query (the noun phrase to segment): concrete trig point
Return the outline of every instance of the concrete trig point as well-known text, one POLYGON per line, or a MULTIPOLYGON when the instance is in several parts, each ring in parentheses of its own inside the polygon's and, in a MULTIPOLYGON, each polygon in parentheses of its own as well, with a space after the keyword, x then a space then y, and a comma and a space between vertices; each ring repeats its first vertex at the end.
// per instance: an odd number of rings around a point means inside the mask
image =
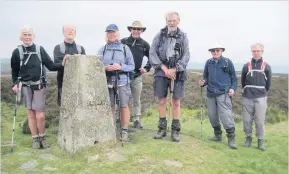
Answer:
POLYGON ((96 56, 74 55, 76 56, 70 56, 65 66, 62 90, 62 97, 60 113, 58 139, 58 144, 60 148, 72 154, 98 143, 109 141, 116 141, 116 136, 115 129, 113 125, 112 113, 109 100, 109 96, 104 66, 100 57, 96 56))

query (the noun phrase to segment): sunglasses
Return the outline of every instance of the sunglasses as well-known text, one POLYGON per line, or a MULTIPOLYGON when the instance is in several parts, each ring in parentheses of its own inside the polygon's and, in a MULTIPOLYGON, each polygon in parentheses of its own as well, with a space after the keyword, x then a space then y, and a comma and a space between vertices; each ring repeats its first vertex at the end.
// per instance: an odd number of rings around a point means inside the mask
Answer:
POLYGON ((210 51, 212 53, 217 52, 217 53, 221 51, 220 49, 214 49, 210 51))
POLYGON ((132 28, 132 30, 138 30, 139 31, 143 29, 139 28, 132 28))

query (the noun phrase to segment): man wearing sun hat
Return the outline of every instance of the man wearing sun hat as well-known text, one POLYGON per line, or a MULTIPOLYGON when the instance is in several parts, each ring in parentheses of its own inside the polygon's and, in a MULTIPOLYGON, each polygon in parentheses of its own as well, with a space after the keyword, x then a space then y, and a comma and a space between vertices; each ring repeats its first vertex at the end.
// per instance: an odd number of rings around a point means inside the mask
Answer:
POLYGON ((203 79, 200 80, 199 83, 202 87, 207 86, 207 97, 206 102, 208 110, 208 116, 211 124, 214 129, 214 136, 209 140, 214 141, 222 141, 222 134, 221 125, 220 121, 221 121, 226 131, 228 139, 228 143, 229 147, 233 149, 237 149, 235 142, 235 126, 232 109, 232 97, 237 89, 237 77, 235 71, 234 66, 231 60, 221 55, 226 49, 217 41, 209 50, 213 57, 206 62, 203 74, 203 79))
POLYGON ((146 64, 143 68, 142 66, 143 58, 145 55, 148 59, 149 57, 149 53, 150 45, 145 40, 141 38, 141 34, 146 30, 146 27, 143 27, 140 21, 134 21, 131 26, 127 27, 131 34, 130 36, 122 39, 121 42, 129 47, 132 53, 134 58, 135 68, 131 83, 131 89, 133 102, 132 111, 132 118, 134 123, 133 126, 135 128, 143 128, 143 127, 140 121, 141 111, 141 102, 140 100, 142 88, 142 74, 149 72, 151 68, 149 61, 148 60, 146 64))

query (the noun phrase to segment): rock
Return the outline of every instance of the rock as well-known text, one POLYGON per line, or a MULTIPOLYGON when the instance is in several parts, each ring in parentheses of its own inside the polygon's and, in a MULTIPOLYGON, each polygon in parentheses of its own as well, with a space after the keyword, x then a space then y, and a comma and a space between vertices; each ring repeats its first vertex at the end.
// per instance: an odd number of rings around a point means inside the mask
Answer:
POLYGON ((37 163, 37 161, 35 160, 31 160, 23 164, 22 165, 20 168, 23 169, 34 169, 36 167, 37 163))
POLYGON ((62 98, 60 112, 58 139, 58 144, 60 148, 72 154, 98 143, 109 141, 116 142, 116 133, 113 124, 112 113, 110 105, 108 89, 106 82, 106 77, 103 63, 100 56, 72 55, 74 56, 69 56, 65 66, 62 91, 62 98))
POLYGON ((148 158, 139 158, 141 159, 137 159, 137 162, 141 164, 152 164, 152 160, 148 158))
POLYGON ((55 171, 56 169, 57 168, 53 168, 48 166, 44 166, 42 170, 49 171, 55 171))
POLYGON ((40 154, 40 158, 45 159, 55 160, 58 158, 52 154, 40 154))
POLYGON ((123 153, 121 154, 130 155, 136 153, 136 150, 134 149, 131 149, 123 151, 123 153))
POLYGON ((92 156, 88 156, 87 158, 88 162, 93 162, 98 160, 99 159, 99 155, 95 154, 97 155, 92 156))
POLYGON ((168 166, 181 167, 182 167, 182 163, 178 161, 168 160, 164 160, 165 165, 168 166))
POLYGON ((23 156, 29 156, 33 153, 29 152, 25 151, 27 152, 19 152, 18 155, 23 156))
POLYGON ((114 151, 110 151, 110 152, 105 153, 105 157, 109 159, 108 160, 115 162, 119 162, 124 161, 126 160, 125 156, 118 152, 114 151))

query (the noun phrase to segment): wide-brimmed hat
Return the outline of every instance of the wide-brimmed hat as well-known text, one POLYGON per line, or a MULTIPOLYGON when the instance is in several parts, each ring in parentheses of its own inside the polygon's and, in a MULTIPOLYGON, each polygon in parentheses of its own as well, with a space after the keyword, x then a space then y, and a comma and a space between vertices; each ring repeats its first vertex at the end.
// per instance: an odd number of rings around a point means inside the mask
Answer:
POLYGON ((119 31, 118 26, 115 24, 111 24, 107 26, 105 32, 110 31, 119 31))
POLYGON ((141 28, 143 32, 146 30, 146 27, 143 27, 140 21, 134 21, 131 26, 129 26, 127 27, 130 32, 132 28, 141 28))
POLYGON ((224 52, 225 50, 225 49, 221 44, 220 42, 216 41, 212 46, 212 47, 207 50, 209 51, 217 49, 223 49, 224 52))

